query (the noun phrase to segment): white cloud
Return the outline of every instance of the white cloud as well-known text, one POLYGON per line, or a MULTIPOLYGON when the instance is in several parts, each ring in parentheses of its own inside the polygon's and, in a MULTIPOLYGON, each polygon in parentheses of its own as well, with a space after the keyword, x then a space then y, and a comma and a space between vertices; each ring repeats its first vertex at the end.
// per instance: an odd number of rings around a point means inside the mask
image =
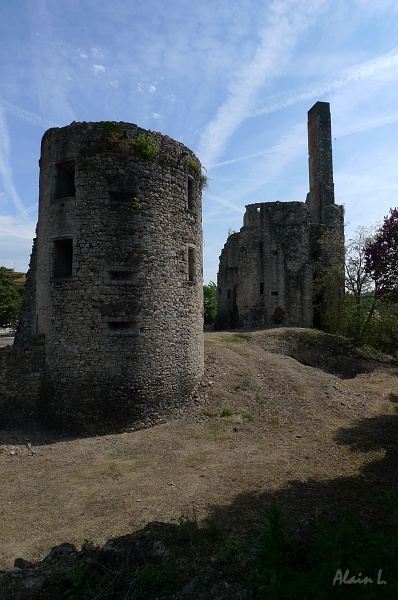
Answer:
POLYGON ((105 71, 106 69, 103 65, 93 64, 92 66, 92 70, 97 74, 105 71))

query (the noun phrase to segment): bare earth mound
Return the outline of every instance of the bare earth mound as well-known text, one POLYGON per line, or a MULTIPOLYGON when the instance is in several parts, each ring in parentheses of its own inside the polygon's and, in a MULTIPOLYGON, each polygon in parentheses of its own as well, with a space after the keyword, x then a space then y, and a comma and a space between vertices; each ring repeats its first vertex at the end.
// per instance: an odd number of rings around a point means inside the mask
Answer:
POLYGON ((306 330, 277 329, 244 333, 205 333, 207 398, 181 411, 177 417, 149 429, 129 433, 82 439, 66 439, 35 431, 2 430, 0 441, 0 502, 2 517, 0 548, 0 568, 9 568, 17 557, 35 561, 41 559, 56 545, 67 542, 80 546, 86 539, 102 546, 106 540, 143 528, 150 521, 176 522, 182 515, 215 518, 229 527, 244 527, 258 520, 258 510, 267 503, 284 501, 294 515, 304 519, 314 512, 330 511, 344 504, 368 518, 367 505, 381 490, 395 488, 397 472, 397 437, 398 367, 386 358, 359 352, 337 338, 306 330))

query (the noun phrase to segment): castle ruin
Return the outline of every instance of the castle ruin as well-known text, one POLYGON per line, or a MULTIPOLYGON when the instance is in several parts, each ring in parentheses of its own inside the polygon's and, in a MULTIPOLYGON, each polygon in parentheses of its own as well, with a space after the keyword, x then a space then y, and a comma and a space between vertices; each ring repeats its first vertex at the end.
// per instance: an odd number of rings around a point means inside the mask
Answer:
POLYGON ((1 352, 0 361, 3 374, 0 405, 2 420, 22 421, 38 418, 51 426, 79 431, 106 432, 152 422, 176 405, 188 400, 203 375, 203 321, 201 192, 203 181, 200 162, 188 148, 166 136, 141 129, 134 124, 109 122, 93 123, 73 123, 67 127, 51 129, 43 136, 40 163, 39 217, 27 279, 26 292, 14 345, 1 352), (14 381, 16 369, 19 379, 18 386, 14 381))
MULTIPOLYGON (((247 205, 242 229, 228 237, 220 256, 219 269, 217 281, 218 301, 216 329, 227 329, 283 325, 297 327, 324 326, 326 314, 331 305, 337 305, 342 293, 341 285, 329 291, 327 299, 314 291, 314 285, 322 258, 324 266, 330 258, 320 242, 323 235, 328 233, 344 247, 344 208, 335 204, 333 174, 330 105, 324 102, 317 102, 308 113, 309 184, 310 189, 305 202, 270 202, 247 205)), ((342 261, 338 266, 344 274, 342 261)))

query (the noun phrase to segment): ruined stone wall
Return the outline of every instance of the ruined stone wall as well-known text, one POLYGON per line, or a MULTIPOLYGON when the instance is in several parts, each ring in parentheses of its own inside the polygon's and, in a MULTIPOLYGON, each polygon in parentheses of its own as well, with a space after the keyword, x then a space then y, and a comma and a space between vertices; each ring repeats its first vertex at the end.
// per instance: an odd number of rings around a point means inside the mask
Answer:
POLYGON ((39 215, 35 256, 35 285, 16 340, 16 345, 36 334, 45 335, 45 383, 38 408, 40 415, 53 425, 101 432, 127 427, 164 413, 171 407, 188 399, 203 373, 202 229, 201 222, 201 188, 203 180, 199 161, 188 148, 166 136, 146 131, 127 123, 74 123, 68 127, 49 130, 43 138, 41 155, 39 215))
POLYGON ((219 329, 241 327, 271 326, 280 325, 306 327, 314 325, 321 328, 327 328, 328 315, 340 310, 344 286, 344 260, 343 251, 333 257, 322 242, 325 233, 331 234, 336 246, 344 247, 344 208, 335 204, 333 177, 330 105, 324 102, 317 102, 308 113, 309 184, 310 189, 305 202, 273 202, 248 205, 244 217, 244 224, 240 231, 228 239, 221 253, 218 276, 218 305, 215 327, 219 329), (337 266, 342 276, 327 285, 320 279, 320 272, 337 266))
POLYGON ((218 280, 218 305, 217 328, 269 326, 281 324, 288 326, 310 326, 312 322, 312 266, 309 254, 310 222, 310 214, 304 203, 296 202, 283 203, 276 202, 247 205, 243 225, 240 232, 229 237, 221 253, 218 280))
POLYGON ((34 338, 27 342, 17 345, 12 345, 0 348, 0 424, 5 425, 12 423, 22 424, 30 421, 36 417, 37 406, 43 384, 45 346, 43 336, 34 338))
POLYGON ((36 285, 37 263, 37 240, 36 237, 33 241, 32 251, 24 289, 24 295, 18 322, 17 333, 15 340, 15 346, 30 340, 33 336, 37 334, 37 329, 36 316, 37 312, 36 307, 36 285))

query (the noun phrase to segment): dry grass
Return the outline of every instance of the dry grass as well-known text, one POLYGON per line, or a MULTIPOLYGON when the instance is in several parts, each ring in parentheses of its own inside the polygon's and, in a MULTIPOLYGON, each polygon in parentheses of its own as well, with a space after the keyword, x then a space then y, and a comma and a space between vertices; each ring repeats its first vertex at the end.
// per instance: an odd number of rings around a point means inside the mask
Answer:
MULTIPOLYGON (((358 369, 341 376, 320 370, 329 360, 327 336, 323 336, 324 358, 317 339, 314 347, 313 366, 306 366, 286 354, 294 344, 294 353, 300 352, 299 331, 279 329, 259 332, 229 334, 225 332, 205 334, 208 400, 192 412, 188 409, 178 418, 152 428, 131 433, 81 439, 60 439, 38 431, 2 431, 0 442, 0 504, 2 508, 2 524, 0 542, 0 565, 9 567, 18 556, 31 560, 42 559, 57 543, 70 542, 80 547, 84 540, 91 540, 98 544, 141 528, 150 521, 177 521, 181 515, 195 513, 199 519, 210 516, 230 526, 244 526, 256 519, 261 506, 272 501, 286 501, 292 513, 304 517, 315 511, 331 510, 337 505, 348 504, 357 511, 365 513, 368 501, 379 490, 395 486, 397 457, 396 443, 398 386, 397 367, 367 359, 366 364, 352 358, 358 369), (221 417, 222 409, 231 409, 233 415, 221 417)), ((306 340, 305 361, 312 352, 306 340)))

